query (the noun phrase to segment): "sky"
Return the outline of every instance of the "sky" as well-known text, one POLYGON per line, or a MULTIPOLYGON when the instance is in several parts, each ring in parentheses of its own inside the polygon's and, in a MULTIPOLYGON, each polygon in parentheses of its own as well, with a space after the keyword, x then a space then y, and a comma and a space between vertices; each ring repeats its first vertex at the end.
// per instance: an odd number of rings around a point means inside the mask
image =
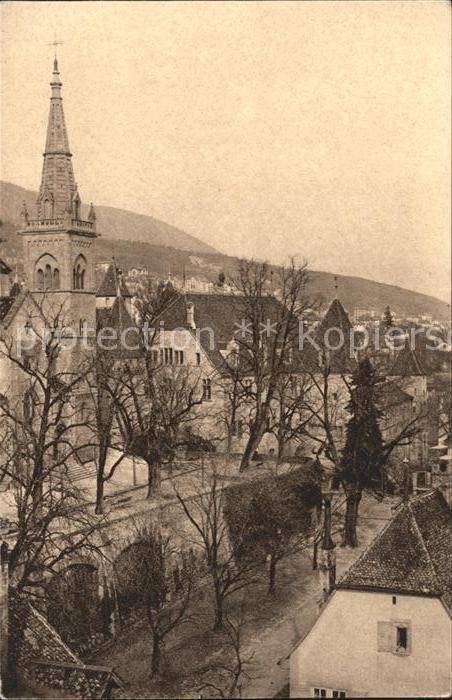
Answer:
POLYGON ((356 275, 425 292, 450 302, 450 7, 447 1, 338 2, 3 2, 1 32, 1 117, 2 179, 36 190, 39 185, 49 101, 54 36, 64 44, 58 48, 66 120, 81 199, 152 215, 185 230, 226 253, 282 262, 291 254, 308 259, 311 268, 356 275))

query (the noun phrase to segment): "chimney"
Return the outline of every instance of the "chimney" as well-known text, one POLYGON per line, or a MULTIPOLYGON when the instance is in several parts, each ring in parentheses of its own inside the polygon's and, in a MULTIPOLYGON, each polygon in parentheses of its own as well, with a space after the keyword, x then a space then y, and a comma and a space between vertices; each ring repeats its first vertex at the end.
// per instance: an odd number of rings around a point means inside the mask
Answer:
POLYGON ((196 326, 194 318, 194 311, 195 307, 193 302, 186 302, 186 321, 189 328, 194 329, 196 328, 196 326))
POLYGON ((319 567, 320 582, 322 590, 322 604, 327 600, 335 585, 336 573, 336 558, 334 550, 336 546, 332 539, 331 532, 332 517, 331 510, 331 495, 324 495, 324 520, 319 567))

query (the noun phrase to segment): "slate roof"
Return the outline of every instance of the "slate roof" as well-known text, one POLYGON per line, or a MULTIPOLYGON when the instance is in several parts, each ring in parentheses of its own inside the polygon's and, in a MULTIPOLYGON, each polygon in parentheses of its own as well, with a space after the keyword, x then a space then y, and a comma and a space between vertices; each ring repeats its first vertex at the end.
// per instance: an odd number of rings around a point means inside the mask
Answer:
POLYGON ((129 313, 122 297, 117 297, 111 307, 96 309, 96 325, 98 334, 102 329, 111 328, 115 330, 116 334, 115 338, 109 338, 107 333, 102 339, 102 347, 98 344, 100 350, 121 358, 130 357, 135 357, 141 353, 141 338, 140 333, 129 313), (130 329, 124 338, 129 348, 122 345, 120 336, 126 329, 130 329))
MULTIPOLYGON (((351 355, 355 340, 358 347, 362 344, 355 339, 355 332, 347 314, 339 299, 335 298, 330 305, 322 320, 312 335, 316 345, 328 351, 328 359, 331 373, 351 374, 357 366, 355 358, 351 355)), ((319 354, 315 347, 306 342, 306 363, 311 366, 311 370, 318 367, 319 354)))
POLYGON ((409 344, 405 344, 402 349, 396 352, 394 363, 387 373, 390 376, 399 376, 403 377, 414 376, 425 376, 426 374, 421 362, 415 350, 411 348, 409 344))
POLYGON ((441 597, 450 613, 452 612, 452 513, 442 494, 435 490, 413 498, 401 507, 394 517, 337 584, 337 589, 369 590, 441 597))
MULTIPOLYGON (((186 303, 194 303, 194 320, 196 328, 191 331, 193 335, 198 337, 204 350, 214 365, 219 369, 225 364, 220 351, 227 349, 227 344, 235 338, 240 331, 241 320, 249 318, 249 313, 246 308, 247 300, 243 296, 221 293, 178 293, 162 311, 155 320, 153 325, 157 328, 162 321, 164 330, 171 330, 184 328, 188 329, 186 303)), ((267 296, 263 298, 263 323, 268 319, 271 323, 277 319, 280 311, 280 303, 275 297, 267 296)))
POLYGON ((98 297, 113 297, 117 296, 117 279, 120 283, 120 289, 122 297, 131 297, 133 296, 129 289, 120 272, 112 263, 107 269, 97 288, 96 295, 98 297))

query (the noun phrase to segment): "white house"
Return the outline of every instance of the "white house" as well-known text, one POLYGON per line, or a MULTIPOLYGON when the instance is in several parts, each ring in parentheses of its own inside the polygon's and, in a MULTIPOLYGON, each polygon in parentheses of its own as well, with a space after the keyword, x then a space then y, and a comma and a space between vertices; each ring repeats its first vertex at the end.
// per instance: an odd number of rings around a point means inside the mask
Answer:
POLYGON ((319 697, 333 698, 350 697, 449 697, 451 693, 452 529, 452 513, 442 495, 436 490, 416 497, 400 507, 394 517, 338 583, 315 624, 290 655, 290 698, 319 697))

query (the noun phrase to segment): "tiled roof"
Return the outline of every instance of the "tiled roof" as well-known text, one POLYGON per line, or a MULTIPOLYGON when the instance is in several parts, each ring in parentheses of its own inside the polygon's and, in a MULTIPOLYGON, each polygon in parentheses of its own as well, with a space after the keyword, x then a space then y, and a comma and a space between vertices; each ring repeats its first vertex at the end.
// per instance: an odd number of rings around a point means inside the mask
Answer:
POLYGON ((113 264, 110 264, 98 286, 96 293, 96 297, 115 297, 117 294, 117 279, 120 283, 120 289, 122 297, 133 297, 118 268, 115 269, 113 264))
POLYGON ((394 517, 337 584, 337 588, 354 589, 437 596, 442 598, 448 608, 452 611, 452 576, 451 572, 452 552, 452 513, 440 491, 432 491, 414 498, 402 505, 394 517))
POLYGON ((396 354, 394 362, 388 373, 389 376, 399 376, 403 377, 416 376, 425 376, 425 371, 417 355, 415 350, 411 348, 409 344, 405 344, 402 349, 396 351, 396 354))
POLYGON ((0 321, 4 321, 3 320, 6 316, 11 308, 14 302, 16 297, 12 296, 10 296, 6 297, 0 298, 0 321))

